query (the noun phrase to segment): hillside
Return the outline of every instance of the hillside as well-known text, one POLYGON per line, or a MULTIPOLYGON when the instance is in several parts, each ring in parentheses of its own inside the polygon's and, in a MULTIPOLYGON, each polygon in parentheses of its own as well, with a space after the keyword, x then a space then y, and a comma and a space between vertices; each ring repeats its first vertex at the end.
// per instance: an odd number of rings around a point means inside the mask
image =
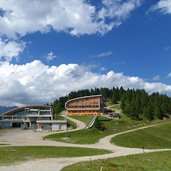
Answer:
POLYGON ((126 90, 122 88, 123 87, 117 88, 114 87, 110 89, 108 88, 97 88, 89 90, 87 89, 69 93, 68 95, 55 100, 52 105, 53 107, 53 111, 57 114, 64 110, 66 101, 75 98, 83 96, 97 95, 100 94, 103 96, 105 102, 111 102, 111 104, 116 104, 120 103, 120 106, 122 110, 125 115, 133 120, 142 120, 147 121, 145 120, 151 121, 160 119, 169 118, 171 114, 171 98, 166 95, 160 94, 157 92, 150 94, 149 94, 144 90, 136 89, 128 89, 126 90))
POLYGON ((115 143, 116 145, 135 148, 140 148, 144 147, 146 149, 156 149, 167 148, 171 148, 171 122, 165 122, 167 123, 157 124, 156 126, 136 131, 123 134, 117 136, 112 139, 112 143, 115 143))

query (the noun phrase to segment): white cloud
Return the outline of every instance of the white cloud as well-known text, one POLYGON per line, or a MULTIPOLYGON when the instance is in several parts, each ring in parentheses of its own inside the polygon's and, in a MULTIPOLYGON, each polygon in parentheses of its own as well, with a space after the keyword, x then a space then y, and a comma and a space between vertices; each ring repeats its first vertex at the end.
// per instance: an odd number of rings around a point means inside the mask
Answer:
POLYGON ((52 28, 57 31, 63 31, 68 32, 75 35, 84 34, 90 34, 96 32, 98 26, 96 22, 94 22, 95 7, 89 4, 84 0, 50 0, 52 1, 44 0, 45 1, 39 0, 7 0, 9 1, 0 0, 0 7, 6 12, 0 19, 0 26, 1 28, 0 33, 7 35, 11 37, 15 37, 17 33, 22 36, 27 35, 25 34, 38 31, 42 32, 47 32, 52 28))
POLYGON ((104 67, 102 67, 101 66, 100 71, 107 71, 108 69, 104 67))
POLYGON ((111 23, 107 25, 110 26, 111 28, 119 26, 130 14, 130 13, 142 4, 144 0, 129 0, 125 1, 121 0, 103 0, 103 5, 104 5, 100 11, 99 10, 98 15, 99 19, 101 19, 105 22, 106 19, 111 19, 111 23))
POLYGON ((101 58, 110 56, 114 53, 111 51, 105 51, 107 52, 103 52, 95 55, 91 55, 91 57, 96 58, 101 58))
POLYGON ((54 55, 54 53, 52 51, 48 53, 46 57, 47 61, 50 61, 56 58, 58 56, 54 55))
POLYGON ((155 81, 159 81, 160 79, 160 75, 157 75, 153 77, 154 82, 155 81))
POLYGON ((167 76, 167 78, 171 78, 171 74, 170 72, 167 76))
POLYGON ((11 41, 3 41, 0 37, 0 61, 8 61, 10 62, 13 58, 17 59, 19 55, 23 50, 25 46, 25 43, 21 42, 11 41))
POLYGON ((151 10, 158 10, 164 14, 171 14, 171 0, 161 0, 151 8, 153 9, 151 10))
POLYGON ((62 31, 67 32, 73 35, 91 34, 98 33, 104 34, 109 31, 114 27, 119 25, 128 17, 130 13, 138 7, 144 0, 128 0, 125 2, 121 0, 102 0, 102 5, 99 9, 85 0, 50 0, 52 1, 44 0, 0 0, 0 7, 3 11, 3 13, 0 17, 0 35, 5 35, 11 38, 19 37, 17 35, 23 36, 27 34, 39 31, 43 33, 50 31, 52 28, 56 31, 62 31), (110 18, 110 22, 106 21, 110 18))
POLYGON ((102 58, 100 57, 104 57, 111 56, 113 54, 112 51, 107 51, 109 52, 104 52, 97 55, 97 57, 102 58))
POLYGON ((69 64, 67 65, 63 64, 59 66, 49 66, 44 64, 40 61, 35 60, 29 63, 22 65, 16 65, 7 63, 1 63, 0 66, 0 91, 0 105, 12 105, 35 104, 43 104, 47 102, 51 102, 55 99, 61 96, 68 94, 70 91, 84 89, 86 88, 103 87, 123 86, 125 88, 142 88, 146 89, 150 93, 156 91, 163 93, 171 94, 171 85, 160 83, 151 83, 144 80, 138 77, 131 76, 127 76, 122 73, 116 73, 112 71, 105 74, 96 73, 91 71, 89 68, 75 64, 69 64))

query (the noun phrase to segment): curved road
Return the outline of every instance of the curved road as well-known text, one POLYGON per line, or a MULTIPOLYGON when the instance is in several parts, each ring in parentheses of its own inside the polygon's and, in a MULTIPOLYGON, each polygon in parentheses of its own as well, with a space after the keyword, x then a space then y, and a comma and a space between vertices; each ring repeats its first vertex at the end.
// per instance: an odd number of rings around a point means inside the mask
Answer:
MULTIPOLYGON (((97 148, 110 150, 113 153, 102 155, 90 156, 66 158, 54 158, 40 159, 36 159, 18 163, 14 165, 6 166, 0 166, 0 170, 7 171, 31 171, 29 170, 36 171, 58 171, 62 169, 63 167, 82 161, 87 161, 100 159, 104 159, 113 157, 126 156, 124 155, 138 154, 143 153, 143 150, 138 148, 130 148, 120 147, 110 143, 111 138, 118 135, 150 127, 154 126, 156 125, 149 125, 151 126, 146 126, 126 131, 111 135, 105 137, 101 139, 95 144, 88 145, 84 144, 74 144, 44 140, 42 139, 46 135, 51 134, 51 132, 35 132, 31 130, 23 130, 19 129, 9 130, 2 131, 0 137, 0 142, 4 144, 5 143, 10 144, 10 146, 36 146, 34 145, 43 146, 59 146, 80 147, 97 148)), ((68 118, 73 121, 77 123, 77 128, 74 130, 67 130, 69 131, 73 131, 83 129, 85 128, 85 124, 82 122, 72 118, 68 118)), ((166 151, 171 150, 171 149, 161 149, 147 150, 146 148, 145 152, 166 151)))

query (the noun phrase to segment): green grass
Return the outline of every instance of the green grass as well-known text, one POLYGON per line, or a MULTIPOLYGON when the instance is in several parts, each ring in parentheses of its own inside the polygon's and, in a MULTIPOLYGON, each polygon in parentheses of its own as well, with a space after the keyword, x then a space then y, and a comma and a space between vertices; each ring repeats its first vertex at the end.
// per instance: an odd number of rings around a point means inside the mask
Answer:
POLYGON ((79 120, 83 122, 87 125, 93 118, 93 116, 72 116, 72 118, 79 120))
POLYGON ((112 143, 115 143, 116 145, 128 147, 139 148, 143 147, 148 149, 165 148, 171 148, 171 122, 167 123, 165 123, 149 128, 128 133, 120 135, 117 136, 112 139, 112 143))
POLYGON ((171 157, 171 153, 169 150, 168 152, 164 152, 146 153, 137 155, 133 155, 124 157, 113 158, 104 160, 99 160, 86 162, 82 162, 72 165, 66 167, 61 171, 100 171, 101 167, 102 169, 102 171, 170 171, 171 169, 171 163, 170 161, 171 157))
POLYGON ((112 101, 110 100, 106 102, 105 103, 106 107, 113 105, 112 101))
POLYGON ((0 165, 5 165, 12 164, 16 162, 23 161, 31 159, 44 158, 50 158, 69 157, 90 156, 94 155, 98 155, 103 154, 110 153, 110 151, 98 149, 83 148, 67 147, 60 147, 42 146, 26 146, 18 147, 20 146, 16 146, 14 147, 0 147, 0 165))
POLYGON ((87 131, 87 129, 71 132, 66 133, 68 134, 64 133, 56 134, 49 135, 43 138, 45 139, 49 139, 51 140, 64 142, 80 144, 90 144, 94 143, 99 139, 104 136, 103 132, 101 132, 97 130, 94 128, 92 129, 88 129, 87 131))
POLYGON ((56 120, 64 120, 66 119, 62 116, 58 114, 56 114, 55 117, 56 120))
MULTIPOLYGON (((105 131, 99 131, 98 129, 94 128, 93 128, 86 130, 81 130, 72 132, 56 134, 49 135, 45 137, 44 138, 44 139, 48 139, 56 141, 67 142, 71 143, 84 144, 92 144, 98 142, 98 140, 108 135, 120 132, 131 129, 144 126, 145 125, 147 125, 155 123, 156 121, 155 122, 140 121, 136 121, 132 120, 124 114, 122 112, 120 108, 120 104, 114 104, 116 105, 112 105, 111 108, 115 109, 119 112, 121 117, 119 120, 115 120, 113 119, 111 120, 105 117, 103 117, 99 116, 99 120, 105 125, 106 129, 105 131)), ((85 122, 86 118, 86 115, 84 119, 84 117, 82 117, 85 122)), ((157 121, 158 122, 164 122, 162 121, 157 121)))
POLYGON ((68 127, 72 127, 74 130, 77 126, 76 123, 68 119, 67 120, 67 125, 68 127))
POLYGON ((100 131, 95 128, 90 129, 86 129, 72 132, 64 133, 56 134, 52 134, 45 137, 43 138, 45 139, 49 139, 51 140, 65 142, 83 144, 91 144, 95 143, 100 139, 106 136, 111 134, 116 133, 133 128, 137 126, 141 126, 141 125, 130 123, 126 121, 121 119, 119 120, 111 120, 105 117, 99 117, 99 118, 103 124, 104 122, 104 124, 107 129, 104 131, 100 131))
POLYGON ((133 124, 142 123, 142 121, 137 121, 133 120, 123 113, 121 107, 120 108, 120 103, 116 104, 113 104, 107 107, 114 111, 119 113, 121 117, 122 121, 124 121, 130 124, 133 124))
POLYGON ((0 146, 3 145, 2 146, 6 145, 10 145, 9 144, 0 144, 0 146))
POLYGON ((113 104, 110 106, 108 107, 110 108, 117 111, 121 111, 120 104, 119 103, 117 104, 113 104))

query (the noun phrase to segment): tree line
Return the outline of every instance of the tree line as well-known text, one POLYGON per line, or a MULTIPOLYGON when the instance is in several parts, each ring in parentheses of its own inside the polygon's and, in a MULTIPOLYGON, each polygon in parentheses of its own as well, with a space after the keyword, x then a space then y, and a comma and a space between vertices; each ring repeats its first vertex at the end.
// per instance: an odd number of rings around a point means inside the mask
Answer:
POLYGON ((160 94, 157 92, 149 95, 145 90, 133 89, 129 89, 125 90, 123 87, 117 88, 114 87, 110 89, 108 88, 103 88, 87 89, 76 91, 74 91, 70 92, 67 96, 59 97, 61 98, 55 100, 52 105, 54 113, 59 113, 63 110, 65 109, 65 102, 71 99, 84 96, 97 95, 101 94, 103 97, 105 102, 109 101, 113 104, 121 103, 121 108, 124 114, 133 119, 137 120, 148 119, 146 120, 162 119, 165 117, 169 117, 170 114, 171 116, 171 98, 166 95, 160 94))

